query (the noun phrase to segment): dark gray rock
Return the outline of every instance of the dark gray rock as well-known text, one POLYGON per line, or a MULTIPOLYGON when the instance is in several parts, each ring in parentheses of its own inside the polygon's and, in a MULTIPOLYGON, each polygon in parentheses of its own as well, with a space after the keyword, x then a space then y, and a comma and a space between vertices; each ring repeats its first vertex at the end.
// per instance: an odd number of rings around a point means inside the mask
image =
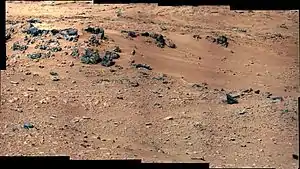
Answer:
POLYGON ((100 56, 97 50, 95 51, 92 49, 85 49, 85 53, 84 55, 80 57, 81 62, 87 64, 96 64, 100 62, 101 60, 100 56))
POLYGON ((226 94, 226 102, 229 104, 237 104, 238 103, 237 99, 236 99, 230 95, 228 94, 226 94))
POLYGON ((145 64, 134 64, 132 65, 136 68, 143 68, 148 70, 152 70, 152 69, 149 65, 145 64))

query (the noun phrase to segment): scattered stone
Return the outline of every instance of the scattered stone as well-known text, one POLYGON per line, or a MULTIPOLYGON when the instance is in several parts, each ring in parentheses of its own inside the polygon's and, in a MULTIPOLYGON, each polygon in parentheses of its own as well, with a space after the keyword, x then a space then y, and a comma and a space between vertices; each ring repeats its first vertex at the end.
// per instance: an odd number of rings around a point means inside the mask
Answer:
POLYGON ((87 120, 92 119, 90 117, 84 116, 81 118, 87 120))
POLYGON ((217 39, 217 44, 219 44, 225 47, 228 47, 228 41, 227 37, 223 36, 219 36, 217 39))
POLYGON ((19 82, 15 81, 10 81, 11 84, 19 84, 19 82))
POLYGON ((96 47, 100 45, 101 43, 100 42, 100 38, 99 40, 98 36, 94 35, 90 35, 92 36, 88 39, 88 44, 92 46, 96 46, 96 47))
POLYGON ((192 160, 198 160, 205 161, 204 157, 191 157, 192 160))
POLYGON ((228 104, 237 104, 238 103, 237 99, 233 98, 231 95, 227 94, 226 95, 226 100, 228 104))
POLYGON ((246 33, 247 31, 247 30, 240 28, 234 27, 233 29, 234 31, 246 33))
POLYGON ((70 41, 74 41, 74 42, 78 41, 79 36, 78 34, 78 30, 73 28, 70 28, 66 29, 60 30, 60 34, 62 35, 64 39, 70 41))
POLYGON ((166 42, 163 36, 164 35, 158 34, 159 35, 154 38, 156 40, 155 44, 156 43, 158 47, 163 48, 164 48, 164 47, 166 44, 166 42))
POLYGON ((238 113, 241 115, 244 115, 246 112, 247 114, 246 109, 244 109, 238 113))
POLYGON ((114 52, 106 51, 104 56, 101 62, 101 65, 107 67, 108 67, 112 66, 116 63, 112 60, 117 59, 119 58, 119 55, 118 54, 114 52))
POLYGON ((58 73, 54 72, 52 72, 51 70, 50 75, 54 76, 58 76, 58 73))
POLYGON ((117 99, 123 100, 124 98, 121 96, 117 96, 117 99))
POLYGON ((28 129, 34 128, 33 124, 29 123, 25 123, 23 126, 23 128, 28 129))
POLYGON ((138 87, 139 85, 139 83, 137 82, 132 82, 129 84, 133 87, 138 87))
POLYGON ((42 54, 40 53, 35 53, 31 54, 27 54, 27 57, 31 59, 38 59, 42 57, 42 54))
POLYGON ((21 32, 26 33, 34 37, 36 36, 40 36, 48 34, 50 31, 48 30, 42 30, 35 27, 34 26, 34 25, 30 23, 27 29, 26 29, 21 32))
POLYGON ((88 28, 84 29, 85 31, 93 34, 98 34, 102 40, 103 38, 104 40, 104 29, 102 28, 94 27, 96 28, 92 27, 86 27, 88 28))
POLYGON ((70 62, 69 66, 72 67, 74 66, 74 63, 72 62, 70 62))
POLYGON ((55 52, 63 51, 62 50, 62 48, 60 47, 54 47, 50 49, 50 51, 55 52))
POLYGON ((128 37, 130 37, 134 38, 138 36, 136 33, 137 32, 132 31, 128 31, 127 33, 128 37))
POLYGON ((24 51, 28 49, 28 46, 24 45, 22 45, 18 42, 15 42, 12 47, 13 51, 17 50, 24 51))
POLYGON ((59 81, 61 79, 57 76, 51 76, 51 80, 54 81, 59 81))
POLYGON ((283 101, 283 97, 279 96, 273 96, 269 98, 273 99, 271 100, 278 101, 283 101))
POLYGON ((165 42, 166 45, 170 48, 176 48, 176 45, 169 39, 168 38, 165 42))
POLYGON ((152 124, 151 122, 148 122, 144 125, 149 126, 153 125, 152 124))
POLYGON ((299 160, 299 156, 295 154, 292 155, 293 159, 299 160))
POLYGON ((212 43, 216 43, 221 45, 227 48, 229 43, 228 42, 228 38, 224 36, 220 36, 216 38, 214 38, 210 36, 206 36, 206 39, 212 43))
POLYGON ((242 94, 238 93, 231 93, 230 95, 234 98, 240 98, 242 94))
POLYGON ((249 93, 253 91, 253 89, 251 88, 249 89, 247 89, 242 92, 246 93, 249 93))
POLYGON ((285 24, 281 24, 280 27, 281 28, 288 29, 288 28, 285 24))
POLYGON ((32 23, 43 23, 38 19, 30 18, 32 19, 27 20, 27 22, 32 23))
POLYGON ((76 57, 80 56, 79 55, 79 51, 78 48, 74 47, 72 50, 71 56, 76 57))
POLYGON ((260 94, 260 90, 257 90, 253 92, 256 94, 260 94))
POLYGON ((37 89, 33 88, 29 88, 26 90, 31 91, 37 91, 37 89))
POLYGON ((165 117, 164 120, 171 120, 175 119, 171 116, 167 116, 169 117, 165 117))
POLYGON ((199 35, 193 35, 193 38, 197 40, 201 39, 203 38, 199 35))
POLYGON ((132 65, 136 68, 143 68, 148 70, 152 70, 152 69, 149 65, 145 64, 134 64, 132 65))
POLYGON ((121 53, 122 52, 119 46, 115 46, 112 50, 114 52, 121 53))
POLYGON ((97 49, 95 52, 93 49, 85 49, 85 54, 80 58, 82 63, 89 64, 96 64, 100 62, 101 60, 100 56, 97 49))
POLYGON ((6 41, 10 39, 11 39, 11 33, 7 32, 6 31, 5 36, 6 41))
POLYGON ((135 55, 136 51, 133 49, 131 53, 131 55, 135 55))

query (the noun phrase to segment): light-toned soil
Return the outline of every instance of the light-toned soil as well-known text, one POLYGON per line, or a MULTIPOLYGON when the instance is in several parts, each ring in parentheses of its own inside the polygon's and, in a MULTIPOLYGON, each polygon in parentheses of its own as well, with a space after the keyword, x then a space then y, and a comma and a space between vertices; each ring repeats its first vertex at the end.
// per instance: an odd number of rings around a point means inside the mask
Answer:
POLYGON ((0 155, 69 155, 73 159, 93 159, 138 158, 148 162, 209 162, 212 167, 273 167, 287 169, 298 168, 298 162, 292 155, 299 155, 297 98, 299 94, 299 69, 298 54, 299 12, 289 11, 230 11, 228 7, 161 7, 153 4, 107 5, 94 5, 84 2, 61 2, 53 4, 46 2, 6 2, 7 16, 6 29, 14 27, 15 31, 7 42, 7 71, 1 71, 0 155), (75 28, 79 30, 80 37, 78 42, 68 42, 63 39, 58 39, 64 51, 55 53, 55 56, 34 62, 25 56, 35 51, 33 43, 25 52, 14 51, 10 48, 17 41, 23 42, 25 35, 21 31, 30 17, 42 20, 41 28, 75 28), (63 46, 80 46, 91 35, 83 30, 89 25, 103 27, 109 40, 97 47, 102 51, 117 45, 123 50, 115 64, 123 67, 114 66, 107 68, 100 65, 87 65, 70 56, 71 50, 63 46), (130 39, 121 34, 120 30, 147 31, 161 33, 174 42, 178 48, 160 48, 143 36, 130 39), (209 42, 205 36, 225 35, 230 39, 228 48, 209 42), (241 93, 238 104, 230 105, 222 102, 227 93, 241 93), (132 60, 150 65, 154 70, 139 70, 129 65, 132 60), (283 97, 283 101, 278 101, 267 98, 267 92, 283 97), (49 72, 58 72, 60 81, 52 81, 49 72), (35 127, 27 130, 22 126, 29 121, 35 127), (255 91, 247 93, 242 91, 250 88, 255 91), (136 55, 131 55, 132 49, 136 49, 136 55), (165 74, 164 80, 155 80, 165 74), (199 35, 201 39, 195 39, 192 35, 199 35), (115 13, 121 8, 121 16, 115 13), (203 87, 194 87, 195 82, 203 87), (254 93, 259 90, 259 94, 254 93))

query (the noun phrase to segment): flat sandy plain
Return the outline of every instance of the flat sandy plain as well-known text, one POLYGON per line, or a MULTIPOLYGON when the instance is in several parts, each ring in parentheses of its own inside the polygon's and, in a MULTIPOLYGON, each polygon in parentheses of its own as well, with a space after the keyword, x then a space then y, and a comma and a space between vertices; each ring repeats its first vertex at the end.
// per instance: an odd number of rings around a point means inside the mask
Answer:
POLYGON ((299 94, 299 64, 298 59, 299 11, 230 11, 227 6, 219 7, 161 7, 154 4, 95 5, 84 2, 58 2, 53 4, 49 2, 6 2, 6 29, 14 29, 11 35, 11 39, 7 40, 7 71, 1 71, 0 155, 70 155, 72 159, 128 159, 137 158, 147 162, 209 162, 212 167, 273 167, 285 169, 298 168, 298 162, 295 158, 299 155, 297 98, 299 94), (12 50, 12 44, 18 41, 23 43, 25 35, 21 30, 29 24, 25 21, 34 17, 41 21, 40 27, 51 29, 77 28, 80 36, 78 42, 69 42, 63 39, 58 39, 63 51, 54 53, 52 57, 33 61, 27 58, 27 54, 36 51, 34 47, 41 39, 34 44, 30 44, 25 52, 12 50), (86 65, 70 55, 72 51, 67 46, 76 46, 84 48, 84 42, 91 35, 83 30, 87 25, 102 27, 108 39, 97 47, 100 51, 108 50, 117 44, 122 51, 116 65, 108 68, 100 65, 86 65), (160 48, 147 37, 127 38, 120 30, 146 31, 160 33, 173 41, 178 48, 160 48), (226 35, 230 45, 226 48, 208 41, 205 36, 226 35), (231 105, 222 102, 226 93, 239 94, 238 103, 231 105), (131 67, 131 62, 149 64, 153 69, 148 71, 131 67), (58 73, 60 81, 52 81, 50 71, 58 73), (31 123, 34 128, 24 129, 24 123, 31 123), (275 96, 281 96, 283 100, 276 100, 275 96), (253 92, 245 90, 252 88, 253 92), (132 55, 133 48, 136 52, 132 55))

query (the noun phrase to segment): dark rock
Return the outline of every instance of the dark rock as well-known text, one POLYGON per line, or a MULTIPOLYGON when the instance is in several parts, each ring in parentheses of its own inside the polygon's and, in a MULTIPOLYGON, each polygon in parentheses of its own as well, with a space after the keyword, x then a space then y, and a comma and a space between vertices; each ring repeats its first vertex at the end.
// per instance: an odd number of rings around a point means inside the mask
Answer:
POLYGON ((112 51, 106 51, 105 53, 105 57, 111 58, 111 60, 115 59, 119 59, 120 57, 121 56, 117 53, 112 51))
POLYGON ((46 45, 58 45, 56 46, 60 45, 59 41, 56 39, 51 39, 47 41, 46 40, 46 45))
POLYGON ((90 45, 95 46, 99 46, 100 44, 100 39, 97 37, 99 36, 93 35, 89 38, 88 42, 90 45))
POLYGON ((237 99, 233 98, 231 95, 227 94, 226 95, 226 102, 229 104, 237 104, 238 103, 237 99))
POLYGON ((116 63, 112 60, 117 59, 120 57, 119 54, 113 51, 106 51, 104 56, 101 62, 101 65, 107 67, 108 67, 112 66, 116 63))
POLYGON ((58 76, 58 73, 54 72, 52 72, 51 70, 50 75, 54 76, 58 76))
POLYGON ((37 36, 42 34, 42 31, 35 27, 31 27, 27 30, 27 34, 29 34, 33 36, 37 36))
POLYGON ((210 36, 206 36, 206 38, 205 39, 212 43, 215 43, 216 41, 216 39, 210 36))
POLYGON ((156 42, 154 43, 156 43, 158 47, 163 48, 164 48, 165 44, 166 46, 165 40, 163 36, 164 35, 159 35, 155 38, 156 40, 156 42))
POLYGON ((132 31, 128 31, 128 36, 133 38, 137 37, 137 36, 136 32, 132 31))
POLYGON ((50 30, 50 31, 53 36, 59 33, 59 30, 55 29, 54 29, 50 30))
POLYGON ((170 48, 176 48, 176 46, 172 41, 168 39, 168 40, 165 41, 166 45, 170 48))
POLYGON ((101 60, 100 56, 97 50, 95 51, 91 49, 85 49, 85 54, 80 58, 82 63, 89 64, 96 64, 100 62, 101 60))
POLYGON ((51 51, 54 52, 58 52, 62 51, 62 48, 60 47, 55 47, 51 48, 51 51))
POLYGON ((216 42, 218 43, 216 44, 219 44, 225 47, 228 47, 228 41, 227 37, 223 36, 220 36, 218 37, 216 42))
POLYGON ((54 81, 59 81, 61 79, 57 76, 51 76, 51 80, 54 81))
POLYGON ((254 91, 255 94, 259 94, 260 92, 260 90, 258 90, 254 91))
POLYGON ((67 28, 69 29, 64 29, 60 31, 60 33, 63 37, 65 40, 72 41, 78 41, 79 36, 78 34, 78 30, 73 28, 67 28))
POLYGON ((76 57, 80 56, 79 55, 79 50, 77 48, 73 48, 72 51, 71 56, 76 57))
POLYGON ((224 36, 220 36, 216 38, 214 38, 210 36, 206 36, 206 39, 212 43, 216 43, 225 47, 228 47, 229 42, 228 44, 228 38, 224 36))
POLYGON ((135 55, 136 51, 133 49, 131 53, 131 55, 135 55))
POLYGON ((139 35, 143 36, 148 37, 150 36, 149 32, 144 32, 139 35))
POLYGON ((40 53, 36 53, 32 54, 28 54, 27 57, 31 59, 38 59, 42 57, 42 54, 40 53))
POLYGON ((134 64, 132 65, 136 68, 143 68, 148 70, 152 70, 152 69, 149 65, 145 64, 134 64))
POLYGON ((102 28, 94 27, 96 28, 90 27, 86 27, 88 28, 84 29, 85 31, 93 34, 101 34, 101 39, 105 38, 104 37, 104 29, 102 28))
POLYGON ((273 95, 269 92, 264 93, 266 94, 267 98, 269 98, 273 95))
POLYGON ((107 67, 113 66, 115 63, 114 61, 105 56, 104 57, 101 62, 101 65, 107 67))
POLYGON ((201 35, 193 35, 193 38, 198 40, 199 39, 203 39, 199 36, 201 35))
POLYGON ((39 46, 35 46, 41 50, 47 50, 48 48, 49 47, 45 45, 41 45, 39 46))
POLYGON ((249 89, 247 89, 242 92, 246 93, 249 93, 253 91, 253 89, 251 88, 249 89))
POLYGON ((11 39, 11 33, 6 32, 5 37, 6 41, 10 39, 11 39))
POLYGON ((271 96, 270 98, 273 100, 278 101, 276 100, 280 101, 283 101, 283 97, 279 96, 271 96))
POLYGON ((139 85, 139 83, 137 82, 132 82, 129 84, 133 87, 138 87, 139 85))
POLYGON ((28 129, 34 128, 33 124, 29 123, 25 123, 23 126, 23 128, 28 129))
POLYGON ((122 52, 119 46, 115 46, 112 50, 112 51, 120 53, 122 52))
POLYGON ((32 23, 43 23, 38 19, 30 18, 32 19, 27 20, 27 22, 32 23))
POLYGON ((12 47, 12 48, 14 51, 17 50, 24 51, 28 49, 28 46, 24 45, 22 45, 18 42, 15 42, 12 47))
POLYGON ((293 159, 299 160, 299 156, 295 154, 292 155, 293 159))

